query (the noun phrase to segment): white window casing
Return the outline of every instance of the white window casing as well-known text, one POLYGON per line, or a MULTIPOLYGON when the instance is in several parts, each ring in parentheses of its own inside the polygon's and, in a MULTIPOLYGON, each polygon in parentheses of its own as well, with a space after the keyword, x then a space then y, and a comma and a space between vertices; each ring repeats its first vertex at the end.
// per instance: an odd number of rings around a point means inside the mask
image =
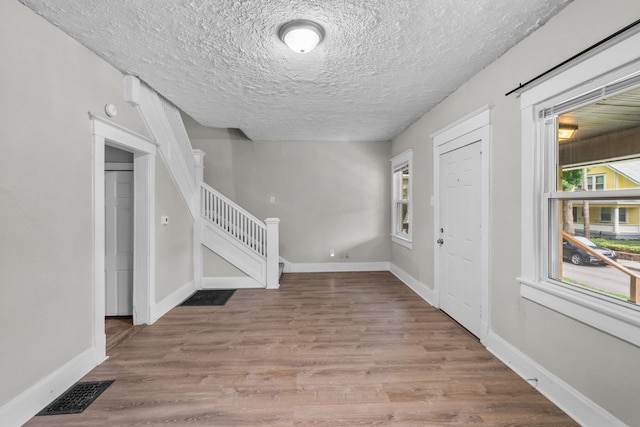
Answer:
POLYGON ((413 203, 412 190, 413 163, 412 165, 413 154, 413 150, 409 149, 391 159, 392 189, 392 200, 391 207, 392 211, 391 238, 393 242, 410 249, 412 248, 412 231, 413 227, 412 218, 413 203), (406 198, 402 197, 401 191, 402 171, 408 168, 408 186, 406 198), (403 204, 407 207, 405 216, 401 214, 403 204), (408 230, 404 231, 402 226, 403 222, 408 224, 408 230))
MULTIPOLYGON (((522 154, 521 163, 522 176, 521 221, 522 238, 521 247, 521 296, 640 347, 640 305, 616 299, 549 278, 549 259, 559 256, 555 245, 550 244, 550 227, 559 227, 548 219, 555 214, 552 201, 575 198, 575 194, 558 192, 553 188, 551 176, 555 171, 555 139, 557 115, 606 97, 640 86, 640 33, 636 32, 623 38, 617 43, 598 52, 521 93, 522 154)), ((640 198, 640 190, 609 190, 596 192, 584 198, 594 200, 604 198, 640 198)))

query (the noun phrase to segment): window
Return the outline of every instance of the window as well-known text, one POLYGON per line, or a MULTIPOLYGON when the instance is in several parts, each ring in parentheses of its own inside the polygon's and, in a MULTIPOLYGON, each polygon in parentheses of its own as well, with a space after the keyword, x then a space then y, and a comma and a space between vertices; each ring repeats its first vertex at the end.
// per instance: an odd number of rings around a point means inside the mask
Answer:
POLYGON ((391 159, 392 175, 392 231, 391 236, 393 241, 406 247, 411 248, 412 216, 412 188, 411 184, 412 162, 413 150, 408 150, 391 159))
POLYGON ((562 66, 535 86, 521 92, 522 142, 522 171, 523 197, 521 201, 522 236, 520 284, 523 297, 636 345, 640 345, 640 278, 637 272, 619 267, 617 253, 606 246, 610 243, 640 243, 640 220, 637 207, 640 203, 640 56, 634 47, 640 43, 640 31, 602 46, 600 51, 578 61, 562 66), (572 129, 571 135, 559 135, 563 129, 572 129), (601 265, 597 267, 586 267, 585 263, 601 265))
POLYGON ((627 223, 627 208, 619 208, 618 211, 618 221, 622 223, 627 223))
MULTIPOLYGON (((599 222, 604 223, 627 223, 627 208, 602 207, 598 209, 600 209, 599 222)), ((636 233, 630 233, 626 236, 622 233, 614 233, 616 234, 609 237, 617 237, 626 238, 623 240, 638 240, 634 238, 636 233)))
POLYGON ((605 175, 597 175, 593 176, 588 176, 587 181, 587 189, 591 191, 604 190, 605 188, 605 175))
POLYGON ((611 248, 629 244, 640 243, 640 220, 634 227, 620 228, 620 217, 626 222, 626 209, 621 209, 614 204, 621 203, 638 203, 640 196, 640 83, 603 99, 594 102, 565 106, 563 110, 544 109, 544 125, 552 129, 545 133, 543 144, 549 151, 549 162, 545 167, 548 203, 542 203, 547 212, 549 225, 544 238, 548 243, 548 267, 545 276, 552 280, 571 285, 596 294, 600 298, 607 298, 636 304, 640 302, 631 285, 631 279, 640 276, 626 273, 625 265, 617 263, 617 254, 611 248), (607 171, 611 174, 623 171, 629 182, 625 190, 636 190, 631 194, 617 190, 606 190, 606 173, 591 173, 591 171, 607 171), (587 264, 605 265, 598 274, 578 270, 570 264, 580 265, 587 264), (568 123, 574 131, 571 137, 559 138, 559 130, 568 123), (581 206, 584 214, 578 219, 573 205, 581 206), (635 118, 627 119, 627 114, 632 111, 635 118), (582 186, 585 176, 587 187, 582 186), (615 262, 607 266, 607 260, 615 262))
POLYGON ((600 217, 599 221, 602 222, 612 222, 612 209, 609 207, 604 207, 600 208, 600 217))

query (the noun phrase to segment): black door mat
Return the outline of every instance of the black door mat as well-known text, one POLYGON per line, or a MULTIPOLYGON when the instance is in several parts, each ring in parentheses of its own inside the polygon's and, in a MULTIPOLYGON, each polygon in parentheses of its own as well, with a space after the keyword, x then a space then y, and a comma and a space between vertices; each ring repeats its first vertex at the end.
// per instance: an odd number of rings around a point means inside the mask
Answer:
POLYGON ((197 291, 181 304, 183 306, 223 306, 235 292, 235 290, 201 290, 197 291))
POLYGON ((109 380, 107 381, 81 382, 77 383, 66 391, 49 405, 37 414, 39 416, 50 415, 73 414, 81 413, 115 381, 109 380))

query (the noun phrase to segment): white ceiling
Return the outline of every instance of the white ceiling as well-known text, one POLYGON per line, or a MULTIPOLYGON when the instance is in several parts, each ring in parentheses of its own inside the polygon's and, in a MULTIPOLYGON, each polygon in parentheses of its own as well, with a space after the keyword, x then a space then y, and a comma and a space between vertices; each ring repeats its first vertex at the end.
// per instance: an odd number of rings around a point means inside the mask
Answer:
POLYGON ((125 73, 136 75, 204 126, 240 129, 253 140, 390 140, 415 121, 463 83, 567 5, 570 0, 214 0, 19 0, 125 73), (303 55, 292 52, 278 39, 277 32, 280 25, 294 19, 310 19, 322 25, 326 32, 325 40, 313 51, 303 55))

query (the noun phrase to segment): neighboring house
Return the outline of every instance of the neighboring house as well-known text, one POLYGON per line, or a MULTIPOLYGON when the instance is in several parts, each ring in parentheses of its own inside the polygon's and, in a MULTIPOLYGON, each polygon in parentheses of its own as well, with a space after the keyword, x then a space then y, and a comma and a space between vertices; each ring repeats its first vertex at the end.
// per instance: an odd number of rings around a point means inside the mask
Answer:
MULTIPOLYGON (((590 233, 592 237, 601 237, 615 239, 640 239, 640 201, 622 200, 612 200, 605 202, 590 202, 589 208, 590 233)), ((594 166, 588 168, 587 177, 587 191, 636 189, 640 187, 640 161, 631 161, 594 166)), ((584 225, 583 204, 576 200, 573 205, 574 228, 577 234, 584 234, 584 225)))
MULTIPOLYGON (((574 291, 568 286, 552 286, 541 272, 548 260, 544 224, 550 219, 539 169, 554 172, 554 166, 543 168, 544 157, 538 147, 540 113, 548 100, 581 95, 574 87, 627 76, 610 76, 637 65, 640 57, 636 35, 627 40, 636 44, 615 49, 603 62, 598 55, 587 58, 558 86, 541 84, 522 96, 508 92, 616 32, 640 17, 638 0, 576 0, 483 70, 468 69, 470 79, 457 89, 446 87, 449 96, 390 141, 324 142, 321 130, 313 142, 251 142, 232 129, 207 129, 185 120, 192 144, 206 152, 204 180, 260 218, 281 218, 281 253, 293 271, 328 271, 340 269, 390 270, 421 297, 437 306, 442 295, 438 280, 438 241, 446 230, 434 221, 437 205, 434 171, 438 163, 433 134, 440 135, 479 109, 490 117, 490 144, 474 158, 481 159, 487 190, 481 196, 483 252, 479 253, 485 285, 478 299, 482 301, 481 343, 581 424, 597 426, 638 425, 640 380, 640 308, 622 300, 605 307, 588 292, 574 291), (392 202, 390 158, 413 149, 410 185, 410 248, 390 239, 392 202), (330 257, 348 251, 349 258, 330 257)), ((148 256, 139 268, 154 268, 148 274, 149 322, 173 307, 183 291, 204 275, 234 276, 239 273, 194 243, 194 218, 139 112, 123 99, 123 73, 15 0, 0 0, 0 307, 0 425, 19 425, 105 359, 104 332, 97 329, 95 279, 102 273, 97 225, 104 214, 95 182, 102 172, 95 162, 101 155, 92 124, 109 121, 116 133, 125 132, 145 144, 129 144, 137 172, 142 164, 147 186, 142 188, 149 214, 138 218, 149 222, 151 233, 135 232, 136 240, 148 245, 148 256), (118 116, 105 117, 108 103, 117 106, 118 116)), ((600 204, 592 216, 612 228, 617 207, 619 231, 638 223, 636 206, 627 202, 600 204)), ((592 185, 638 185, 637 173, 619 166, 592 171, 592 185)), ((420 46, 411 44, 405 52, 390 52, 390 61, 397 55, 420 55, 420 46)), ((465 348, 453 348, 440 358, 467 357, 465 348)), ((507 7, 510 2, 485 2, 480 7, 507 7)), ((458 140, 461 148, 470 134, 463 132, 458 140)), ((410 312, 391 313, 414 321, 410 312)), ((394 89, 380 88, 382 97, 394 89)), ((458 19, 443 12, 442 19, 458 19)), ((435 339, 447 338, 435 331, 435 339)))

